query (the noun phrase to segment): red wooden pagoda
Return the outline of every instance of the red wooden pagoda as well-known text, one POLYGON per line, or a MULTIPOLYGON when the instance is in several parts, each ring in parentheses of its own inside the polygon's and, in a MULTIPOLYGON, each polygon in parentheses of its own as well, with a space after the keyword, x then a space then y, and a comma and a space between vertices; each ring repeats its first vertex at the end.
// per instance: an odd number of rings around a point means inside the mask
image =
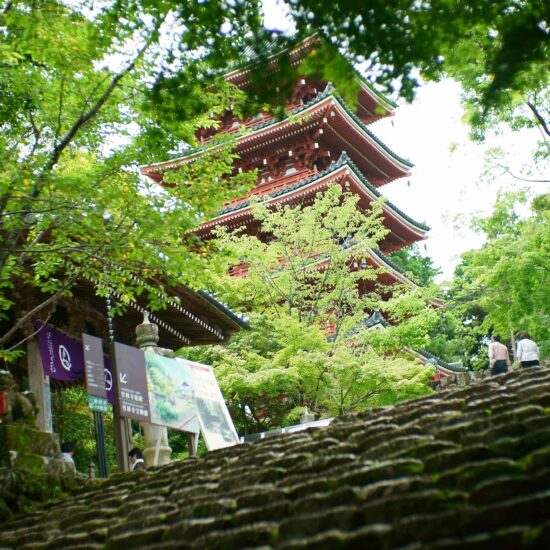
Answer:
MULTIPOLYGON (((221 224, 232 228, 246 226, 249 232, 257 234, 251 211, 251 196, 261 197, 271 204, 306 204, 312 202, 317 193, 336 183, 344 189, 359 196, 359 207, 367 211, 372 203, 381 196, 378 188, 396 179, 409 175, 412 164, 395 153, 371 132, 368 125, 381 118, 391 115, 394 105, 375 91, 357 74, 359 89, 355 110, 351 110, 335 92, 331 84, 308 77, 301 78, 296 85, 292 97, 286 106, 288 115, 283 120, 265 112, 243 120, 228 112, 220 121, 216 130, 206 129, 200 131, 199 136, 202 146, 181 157, 142 168, 142 173, 158 182, 162 182, 164 172, 192 162, 201 156, 216 133, 235 133, 245 127, 247 131, 237 135, 235 149, 239 156, 234 165, 234 173, 258 169, 258 182, 247 196, 237 198, 223 208, 216 217, 203 224, 195 233, 204 239, 212 238, 212 229, 221 224)), ((379 244, 379 249, 371 249, 368 257, 360 260, 357 267, 371 266, 384 268, 378 280, 386 284, 401 282, 412 283, 385 255, 425 238, 428 227, 413 220, 387 200, 383 206, 383 221, 389 232, 379 244)), ((290 52, 291 63, 298 65, 316 45, 318 38, 311 38, 290 52)), ((250 69, 246 68, 228 73, 225 79, 241 88, 246 88, 249 83, 250 69)), ((232 270, 234 275, 245 275, 246 266, 232 270)), ((267 73, 276 70, 276 55, 267 69, 267 73)))

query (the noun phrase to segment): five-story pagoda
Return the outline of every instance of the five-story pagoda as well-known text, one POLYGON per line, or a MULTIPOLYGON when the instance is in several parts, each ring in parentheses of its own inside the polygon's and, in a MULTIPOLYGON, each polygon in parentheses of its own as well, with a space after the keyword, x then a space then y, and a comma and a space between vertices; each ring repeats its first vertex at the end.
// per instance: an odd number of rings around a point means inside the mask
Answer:
MULTIPOLYGON (((380 118, 390 116, 395 105, 376 92, 360 75, 355 75, 358 91, 356 105, 353 111, 336 92, 331 84, 312 77, 300 77, 287 104, 285 117, 276 117, 267 112, 241 119, 229 111, 218 121, 217 129, 202 129, 198 135, 202 147, 191 150, 184 156, 141 168, 143 174, 162 184, 164 173, 193 162, 199 158, 210 145, 215 134, 236 133, 234 150, 238 157, 233 164, 234 174, 257 169, 258 177, 256 185, 247 195, 235 199, 228 204, 214 217, 201 225, 195 234, 205 240, 212 238, 214 228, 222 225, 232 229, 245 227, 248 234, 258 234, 251 208, 253 203, 259 199, 271 204, 305 205, 312 202, 317 194, 333 184, 339 184, 344 191, 359 195, 358 207, 366 211, 370 208, 371 203, 381 197, 378 187, 408 175, 412 164, 395 153, 371 132, 368 126, 380 118)), ((383 223, 389 231, 380 243, 378 249, 369 249, 369 254, 356 266, 381 268, 377 281, 383 284, 412 283, 386 255, 425 238, 428 227, 412 219, 390 202, 386 200, 383 205, 383 223)), ((288 54, 291 63, 298 67, 315 48, 320 39, 313 37, 300 44, 288 54)), ((251 68, 236 69, 225 75, 226 80, 243 90, 250 85, 251 68)), ((277 70, 277 55, 269 63, 266 73, 277 70)), ((246 265, 231 270, 237 276, 246 274, 246 265)))

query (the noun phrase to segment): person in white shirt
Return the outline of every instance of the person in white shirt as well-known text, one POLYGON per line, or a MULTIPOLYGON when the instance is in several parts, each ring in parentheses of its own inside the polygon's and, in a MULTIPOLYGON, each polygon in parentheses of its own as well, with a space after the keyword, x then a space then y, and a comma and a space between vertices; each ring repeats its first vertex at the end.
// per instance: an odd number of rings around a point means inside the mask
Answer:
POLYGON ((76 468, 74 460, 75 451, 76 449, 74 444, 69 442, 64 442, 61 446, 61 460, 68 465, 69 470, 76 474, 76 468))
POLYGON ((530 339, 529 333, 521 333, 517 347, 517 359, 520 363, 522 368, 530 367, 539 365, 539 349, 536 343, 530 339))

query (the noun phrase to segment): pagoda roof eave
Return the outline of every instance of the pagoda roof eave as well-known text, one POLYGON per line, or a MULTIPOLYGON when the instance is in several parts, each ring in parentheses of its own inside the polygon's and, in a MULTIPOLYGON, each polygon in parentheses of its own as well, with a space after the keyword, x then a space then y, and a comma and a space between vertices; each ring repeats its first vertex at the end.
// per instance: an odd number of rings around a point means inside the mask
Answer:
MULTIPOLYGON (((278 51, 267 57, 267 62, 270 63, 283 56, 287 52, 289 52, 289 56, 297 56, 321 40, 318 34, 313 34, 305 39, 299 44, 293 47, 289 47, 278 51)), ((229 82, 237 82, 248 74, 259 64, 253 60, 251 60, 243 66, 230 71, 222 77, 229 82)), ((304 58, 299 56, 297 61, 301 61, 304 58)))
MULTIPOLYGON (((301 117, 313 114, 323 107, 333 106, 337 108, 342 116, 346 118, 364 137, 367 141, 395 166, 401 176, 407 175, 409 169, 413 167, 412 163, 393 152, 389 147, 370 131, 366 125, 359 119, 341 98, 333 94, 333 87, 328 85, 326 89, 310 102, 291 111, 288 117, 282 120, 271 120, 263 122, 251 127, 251 133, 236 137, 236 146, 239 147, 262 138, 266 135, 289 125, 303 125, 304 121, 298 120, 294 121, 290 120, 300 114, 301 117)), ((210 147, 207 145, 200 148, 190 149, 188 153, 177 158, 140 167, 141 174, 148 176, 168 170, 190 162, 204 153, 210 147)), ((222 146, 217 144, 210 146, 214 149, 222 146)))
POLYGON ((276 121, 272 120, 261 122, 251 127, 252 132, 237 139, 240 146, 243 142, 250 142, 262 137, 265 133, 274 131, 279 126, 291 123, 292 117, 311 115, 318 111, 321 107, 330 106, 335 106, 345 118, 356 127, 369 143, 377 149, 401 171, 403 175, 408 174, 408 170, 414 166, 410 161, 398 155, 392 150, 370 130, 364 122, 362 122, 342 98, 334 94, 334 90, 333 86, 329 84, 324 91, 319 94, 313 99, 305 105, 293 109, 285 119, 276 121))
MULTIPOLYGON (((364 177, 344 151, 338 161, 334 162, 325 170, 309 178, 300 181, 283 189, 258 197, 261 202, 282 202, 289 195, 303 194, 304 188, 315 187, 325 179, 325 185, 339 178, 351 175, 372 200, 383 198, 382 194, 364 177)), ((430 228, 426 225, 416 221, 407 215, 390 201, 385 201, 382 207, 385 212, 398 220, 421 238, 425 238, 425 234, 430 228)), ((217 217, 202 225, 200 229, 207 229, 232 218, 236 215, 245 216, 251 209, 253 201, 249 200, 224 208, 217 217)))
POLYGON ((356 79, 360 86, 362 90, 374 99, 388 114, 392 113, 397 108, 397 104, 390 99, 386 97, 381 93, 374 88, 371 83, 366 80, 360 73, 357 72, 356 79))
MULTIPOLYGON (((304 39, 300 44, 293 47, 285 48, 267 57, 266 61, 270 64, 287 52, 296 58, 295 63, 300 61, 304 58, 303 52, 318 44, 322 41, 321 37, 316 33, 304 39)), ((389 114, 398 106, 392 100, 377 90, 373 86, 360 72, 355 70, 356 75, 355 77, 361 88, 365 92, 389 114)), ((257 65, 252 59, 243 66, 234 69, 225 74, 224 77, 228 82, 238 82, 246 77, 257 65)), ((244 80, 241 85, 247 80, 244 80)))
MULTIPOLYGON (((416 288, 418 285, 408 278, 402 269, 379 250, 375 248, 367 247, 366 250, 369 258, 377 267, 385 270, 393 279, 395 283, 399 282, 407 285, 416 288)), ((317 261, 312 263, 307 267, 319 269, 330 262, 330 258, 322 258, 317 261)), ((358 244, 354 246, 360 246, 358 244)))

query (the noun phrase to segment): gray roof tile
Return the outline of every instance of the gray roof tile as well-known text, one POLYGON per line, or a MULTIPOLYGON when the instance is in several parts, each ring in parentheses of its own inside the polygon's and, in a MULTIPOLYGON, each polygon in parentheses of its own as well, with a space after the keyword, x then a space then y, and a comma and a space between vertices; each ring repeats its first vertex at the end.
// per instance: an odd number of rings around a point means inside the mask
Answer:
POLYGON ((250 445, 241 445, 172 464, 145 473, 120 475, 85 490, 66 501, 47 503, 28 516, 6 522, 0 529, 1 548, 198 548, 300 549, 354 548, 370 545, 377 548, 427 548, 548 547, 550 532, 548 509, 550 502, 550 371, 540 368, 494 377, 461 389, 447 389, 430 397, 338 418, 328 427, 272 436, 250 445))

